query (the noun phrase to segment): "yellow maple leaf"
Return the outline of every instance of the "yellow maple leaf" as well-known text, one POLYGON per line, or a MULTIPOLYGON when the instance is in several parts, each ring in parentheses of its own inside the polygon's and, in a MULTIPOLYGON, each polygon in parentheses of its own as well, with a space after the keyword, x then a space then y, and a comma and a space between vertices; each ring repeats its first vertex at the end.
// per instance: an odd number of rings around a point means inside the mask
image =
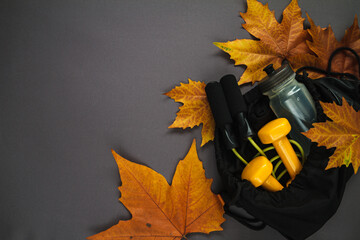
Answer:
POLYGON ((198 82, 188 79, 189 83, 187 84, 182 83, 167 93, 164 94, 178 102, 185 104, 179 107, 179 111, 175 120, 168 128, 180 128, 185 129, 189 127, 192 128, 201 124, 202 124, 202 129, 201 133, 202 137, 201 147, 209 141, 214 139, 215 122, 212 116, 211 110, 206 96, 205 88, 206 84, 202 82, 198 82))
POLYGON ((326 169, 337 167, 344 165, 349 166, 350 162, 352 165, 356 174, 360 164, 360 111, 356 112, 347 102, 344 97, 342 100, 342 106, 339 106, 334 103, 323 103, 321 102, 324 112, 332 121, 327 121, 323 123, 314 123, 312 128, 303 134, 313 141, 318 143, 319 146, 325 146, 328 148, 336 147, 335 153, 331 156, 326 169))
POLYGON ((205 175, 205 171, 201 162, 198 158, 195 139, 188 153, 184 159, 180 161, 176 169, 171 187, 163 176, 148 167, 128 161, 113 151, 113 154, 118 166, 122 184, 119 188, 121 192, 121 198, 119 199, 132 214, 131 220, 122 220, 117 224, 106 230, 97 234, 87 238, 90 240, 115 240, 124 239, 139 240, 137 239, 148 240, 158 239, 165 240, 179 240, 185 238, 186 235, 193 232, 208 233, 222 230, 221 225, 225 220, 223 217, 224 211, 223 207, 224 203, 220 196, 211 192, 212 179, 207 179, 205 175))
POLYGON ((304 18, 301 17, 301 10, 298 5, 297 0, 292 0, 283 12, 283 20, 278 24, 273 11, 269 11, 268 4, 264 5, 256 0, 247 0, 247 4, 248 8, 246 13, 239 13, 245 21, 243 26, 248 32, 259 40, 239 39, 223 43, 219 42, 214 43, 217 47, 230 54, 231 59, 235 60, 235 65, 246 65, 247 67, 240 80, 239 84, 250 82, 255 83, 263 78, 267 75, 263 70, 268 64, 273 64, 275 69, 280 67, 283 60, 287 58, 294 70, 305 65, 313 66, 316 58, 311 52, 305 42, 310 38, 307 32, 303 27, 304 18))

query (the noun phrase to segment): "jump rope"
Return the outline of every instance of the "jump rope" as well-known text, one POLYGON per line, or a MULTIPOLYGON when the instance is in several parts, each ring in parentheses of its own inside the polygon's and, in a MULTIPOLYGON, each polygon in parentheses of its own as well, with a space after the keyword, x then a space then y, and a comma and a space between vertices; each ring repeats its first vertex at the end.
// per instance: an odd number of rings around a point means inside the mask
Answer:
POLYGON ((254 141, 253 137, 255 134, 246 118, 247 110, 247 105, 241 93, 235 77, 232 75, 227 75, 221 78, 220 82, 212 82, 208 84, 205 89, 210 106, 215 122, 221 133, 226 148, 232 151, 235 156, 246 165, 241 177, 250 181, 256 187, 261 185, 266 189, 270 191, 277 191, 282 189, 282 185, 278 183, 274 183, 280 186, 275 189, 270 187, 269 189, 262 185, 266 181, 270 181, 267 176, 270 174, 277 182, 288 172, 291 178, 288 184, 294 179, 296 174, 300 171, 306 159, 304 151, 300 144, 294 140, 285 138, 290 131, 291 127, 287 120, 282 118, 271 121, 261 128, 258 133, 259 139, 265 144, 273 143, 273 145, 263 149, 254 141), (242 157, 237 150, 240 145, 239 141, 249 141, 252 146, 258 151, 249 163, 242 157), (274 148, 279 154, 269 159, 266 153, 270 153, 274 148), (277 172, 283 163, 285 168, 279 175, 277 172), (298 151, 295 153, 292 146, 296 147, 298 151), (260 180, 258 178, 265 178, 260 180), (276 162, 275 166, 272 165, 276 162), (301 159, 301 162, 297 159, 301 159))

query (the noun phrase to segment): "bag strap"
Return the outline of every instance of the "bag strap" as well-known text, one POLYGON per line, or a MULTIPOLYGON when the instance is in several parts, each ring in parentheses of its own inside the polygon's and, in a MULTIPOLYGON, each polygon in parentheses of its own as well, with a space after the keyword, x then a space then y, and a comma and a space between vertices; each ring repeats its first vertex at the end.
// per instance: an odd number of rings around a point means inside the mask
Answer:
POLYGON ((233 186, 232 189, 232 196, 230 196, 224 192, 220 193, 225 203, 226 203, 224 207, 225 214, 233 218, 245 226, 253 230, 254 230, 258 231, 264 229, 266 227, 266 223, 255 217, 249 217, 242 214, 238 212, 233 212, 230 208, 231 206, 235 206, 239 208, 244 209, 237 202, 238 197, 239 199, 241 188, 238 181, 230 172, 226 171, 225 171, 221 174, 226 180, 227 184, 233 186))
POLYGON ((266 224, 262 221, 254 217, 251 218, 246 216, 241 215, 238 213, 233 213, 227 205, 224 206, 225 213, 233 218, 244 225, 245 226, 253 230, 259 231, 265 228, 266 226, 266 224))

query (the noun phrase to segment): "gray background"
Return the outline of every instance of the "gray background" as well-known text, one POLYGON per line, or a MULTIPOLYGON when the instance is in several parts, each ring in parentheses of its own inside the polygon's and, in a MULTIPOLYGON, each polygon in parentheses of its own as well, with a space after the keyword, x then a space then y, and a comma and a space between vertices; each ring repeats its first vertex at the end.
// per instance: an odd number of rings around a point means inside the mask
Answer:
MULTIPOLYGON (((154 1, 84 0, 39 1, 1 0, 0 5, 0 105, 0 239, 8 240, 37 239, 81 239, 106 229, 121 220, 131 216, 118 200, 120 194, 117 189, 120 182, 117 166, 110 152, 111 147, 129 160, 145 164, 163 175, 170 182, 177 164, 186 154, 194 137, 200 147, 200 127, 186 131, 166 128, 174 121, 179 105, 162 94, 188 79, 207 82, 217 80, 226 73, 232 73, 239 77, 244 68, 233 66, 233 62, 211 43, 251 37, 241 26, 243 22, 238 12, 246 12, 246 0, 223 1, 207 0, 158 0, 154 1)), ((359 190, 360 178, 356 176, 349 182, 342 204, 334 217, 310 239, 357 239, 360 234, 360 195, 359 190)), ((346 28, 352 24, 355 14, 359 13, 360 1, 353 0, 331 1, 300 0, 299 4, 303 11, 303 17, 307 11, 318 26, 324 27, 331 24, 338 39, 342 37, 346 28)), ((283 239, 281 235, 269 227, 260 232, 252 231, 227 216, 227 220, 223 225, 224 231, 209 235, 191 234, 189 239, 283 239)), ((216 169, 212 143, 198 150, 200 159, 204 162, 207 177, 214 178, 213 191, 221 191, 221 182, 216 169)), ((278 18, 289 1, 273 1, 269 3, 278 18)))

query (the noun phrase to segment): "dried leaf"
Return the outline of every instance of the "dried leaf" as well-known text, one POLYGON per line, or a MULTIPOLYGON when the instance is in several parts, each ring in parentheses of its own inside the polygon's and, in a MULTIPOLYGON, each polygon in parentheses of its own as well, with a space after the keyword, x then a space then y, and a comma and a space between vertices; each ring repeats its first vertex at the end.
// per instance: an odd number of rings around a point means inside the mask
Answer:
MULTIPOLYGON (((301 17, 301 10, 298 5, 297 0, 292 0, 283 12, 283 17, 280 24, 275 18, 274 11, 270 11, 267 4, 264 5, 256 0, 247 0, 248 9, 246 13, 239 13, 245 21, 243 27, 258 40, 243 39, 226 42, 215 42, 214 44, 224 51, 230 54, 230 58, 234 60, 236 65, 245 65, 247 67, 238 84, 242 84, 250 82, 254 83, 263 79, 267 74, 262 70, 270 64, 273 64, 275 69, 279 68, 284 59, 288 60, 293 69, 296 70, 304 66, 316 67, 326 70, 328 60, 332 52, 338 47, 350 47, 360 54, 360 31, 357 16, 355 17, 353 25, 346 31, 343 39, 338 43, 330 26, 327 28, 321 28, 315 25, 312 19, 308 16, 311 26, 309 30, 304 30, 303 24, 304 18, 301 17)), ((193 127, 203 123, 202 136, 203 140, 201 146, 214 138, 214 122, 206 97, 204 89, 205 83, 195 83, 189 80, 189 84, 183 84, 166 94, 176 101, 185 103, 177 114, 177 117, 170 128, 182 128, 193 127)), ((353 55, 348 52, 340 52, 333 58, 332 71, 349 73, 359 76, 356 60, 353 55)), ((310 73, 310 77, 314 78, 322 75, 314 73, 310 73)))
MULTIPOLYGON (((230 58, 235 60, 235 65, 246 65, 247 67, 238 84, 260 81, 266 74, 262 71, 264 67, 272 63, 275 69, 279 67, 284 59, 287 59, 294 70, 304 66, 311 66, 326 70, 329 58, 333 51, 339 47, 347 47, 351 48, 358 53, 360 53, 360 32, 356 15, 353 24, 345 33, 345 35, 341 41, 337 41, 331 27, 323 28, 316 26, 313 20, 307 15, 312 28, 304 30, 303 24, 304 18, 301 17, 301 10, 298 5, 297 0, 292 0, 283 12, 283 18, 280 24, 275 18, 274 11, 270 11, 267 4, 264 5, 256 0, 247 0, 248 8, 246 13, 239 13, 246 22, 242 25, 248 32, 261 41, 245 39, 231 41, 223 43, 215 42, 214 44, 224 51, 230 54, 230 58)), ((356 58, 350 52, 339 52, 334 58, 332 64, 332 72, 347 72, 359 77, 356 58)), ((322 76, 313 72, 310 77, 314 78, 322 76)))
POLYGON ((132 218, 121 222, 102 232, 87 238, 91 240, 112 240, 127 239, 135 240, 139 239, 144 240, 152 240, 157 239, 166 240, 183 239, 187 234, 195 232, 206 233, 223 230, 220 226, 225 220, 223 217, 224 212, 223 207, 224 204, 220 196, 212 193, 211 190, 212 179, 207 179, 201 161, 198 159, 195 139, 185 159, 180 161, 176 169, 171 187, 163 176, 148 167, 134 163, 123 158, 113 151, 113 154, 118 166, 123 186, 118 187, 121 192, 121 198, 119 199, 132 214, 132 218))
POLYGON ((343 103, 341 107, 333 103, 321 103, 325 114, 333 121, 327 121, 324 123, 314 123, 312 128, 303 134, 315 142, 318 142, 318 146, 325 146, 328 148, 336 147, 335 153, 331 156, 326 169, 337 167, 344 165, 348 166, 351 163, 356 174, 360 164, 360 112, 356 112, 347 102, 343 97, 342 101, 343 103))
POLYGON ((188 79, 189 83, 187 84, 182 83, 167 93, 164 94, 178 102, 185 104, 179 107, 179 111, 175 120, 169 128, 180 128, 185 129, 189 127, 192 128, 201 124, 202 124, 202 140, 201 147, 209 141, 214 139, 214 134, 215 124, 208 101, 206 95, 205 88, 206 84, 202 82, 196 82, 188 79))
POLYGON ((239 13, 246 22, 243 26, 249 33, 261 41, 245 39, 231 41, 224 43, 216 42, 214 44, 224 51, 230 54, 231 59, 235 60, 235 65, 246 65, 247 67, 240 80, 239 84, 250 82, 254 83, 260 80, 267 75, 262 69, 271 63, 276 68, 280 67, 283 60, 286 59, 290 62, 292 67, 295 69, 305 65, 313 65, 316 58, 311 52, 305 42, 310 38, 307 32, 303 27, 304 18, 301 17, 301 10, 298 5, 297 0, 292 0, 283 12, 283 18, 280 24, 275 18, 274 11, 270 11, 267 4, 264 5, 256 0, 247 0, 248 9, 246 13, 239 13))

